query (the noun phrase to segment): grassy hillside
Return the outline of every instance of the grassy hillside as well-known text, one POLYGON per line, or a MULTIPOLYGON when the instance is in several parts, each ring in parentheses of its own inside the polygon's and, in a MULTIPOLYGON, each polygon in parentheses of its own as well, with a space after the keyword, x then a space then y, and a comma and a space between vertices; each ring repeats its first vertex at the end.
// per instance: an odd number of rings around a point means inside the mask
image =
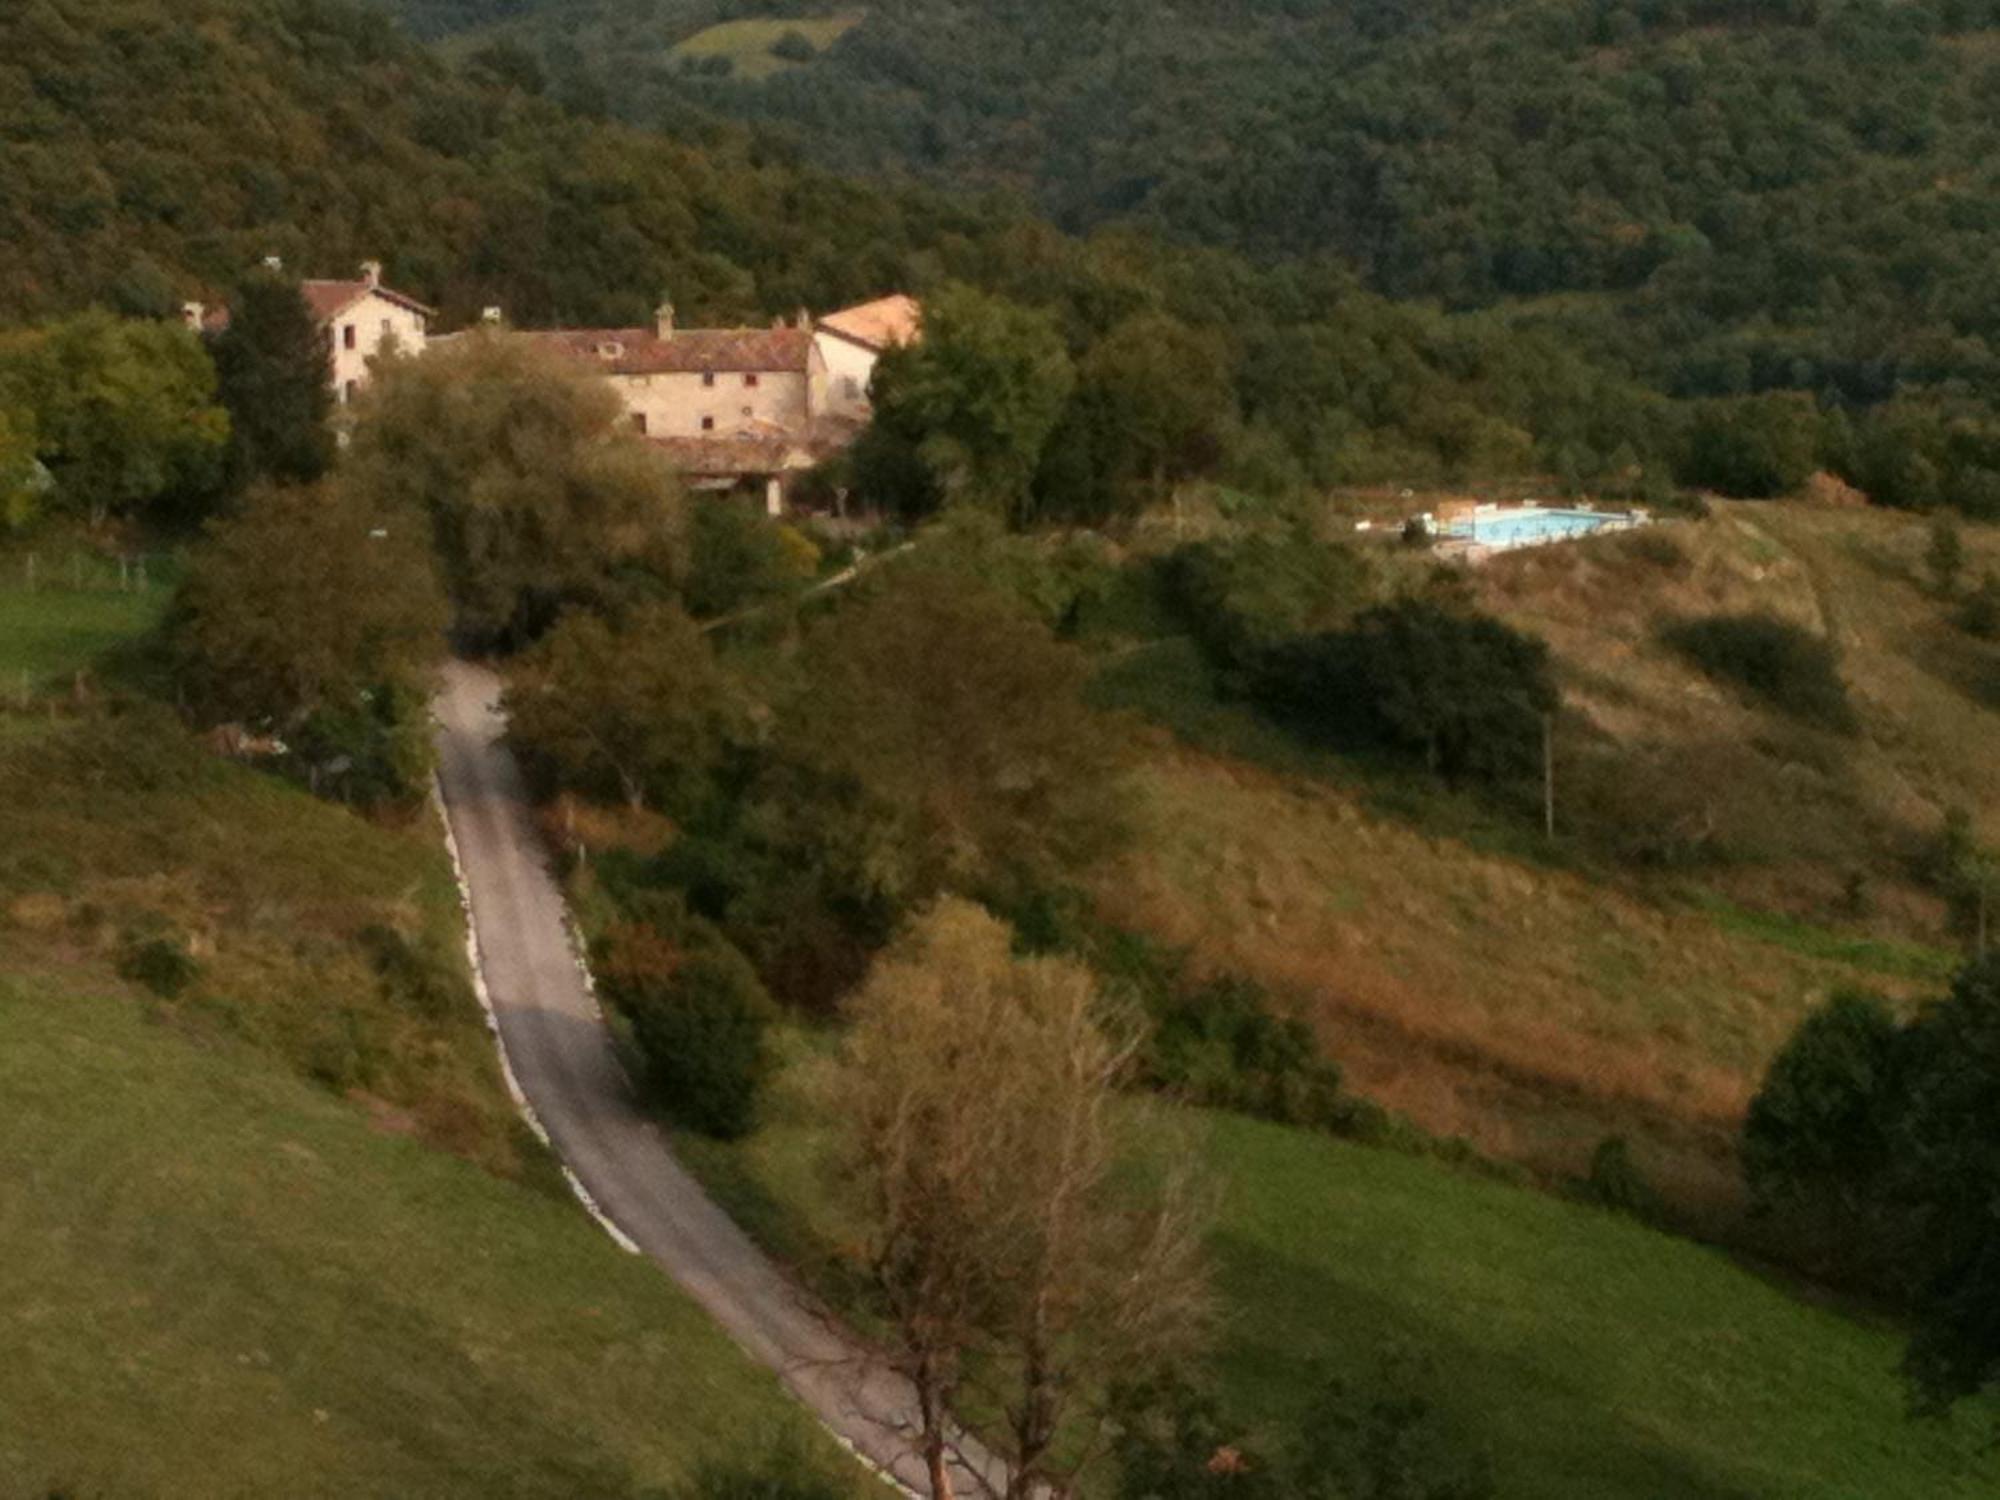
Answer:
MULTIPOLYGON (((1999 650, 1964 635, 1922 579, 1923 524, 1877 512, 1724 506, 1715 521, 1664 528, 1649 542, 1609 539, 1499 558, 1473 576, 1479 601, 1551 642, 1568 699, 1558 764, 1560 842, 1545 848, 1530 824, 1443 797, 1434 786, 1305 752, 1243 708, 1221 700, 1191 647, 1171 641, 1114 660, 1099 687, 1168 728, 1141 768, 1142 835, 1131 854, 1092 883, 1106 916, 1192 949, 1199 965, 1255 975, 1307 1013, 1358 1088, 1429 1126, 1556 1175, 1579 1173, 1605 1134, 1628 1134, 1648 1170, 1687 1204, 1726 1214, 1735 1196, 1734 1131, 1766 1062, 1805 1010, 1842 985, 1910 995, 1935 991, 1955 965, 1962 940, 1918 870, 1949 806, 1971 810, 1989 842, 2000 836, 1999 650), (1853 738, 1809 730, 1710 681, 1659 640, 1661 624, 1687 615, 1763 608, 1833 634, 1862 728, 1853 738)), ((1969 533, 1977 554, 2000 563, 2000 537, 1969 533)))
POLYGON ((162 1009, 44 975, 0 980, 0 1093, 8 1107, 0 1139, 0 1304, 9 1310, 8 1358, 0 1362, 0 1468, 8 1494, 195 1496, 627 1496, 686 1476, 700 1458, 751 1457, 785 1430, 816 1445, 781 1392, 650 1265, 617 1249, 567 1198, 525 1190, 372 1125, 367 1116, 162 1009))
MULTIPOLYGON (((1985 1445, 1989 1413, 1967 1410, 1945 1425, 1911 1421, 1904 1412, 1896 1335, 1794 1297, 1718 1255, 1607 1214, 1419 1160, 1225 1116, 1206 1120, 1207 1161, 1227 1189, 1211 1244, 1225 1305, 1216 1368, 1227 1408, 1251 1439, 1297 1417, 1317 1380, 1330 1373, 1371 1384, 1403 1358, 1446 1420, 1489 1454, 1504 1500, 1931 1500, 1987 1494, 2000 1479, 2000 1463, 1985 1445)), ((742 1219, 810 1265, 843 1239, 824 1202, 810 1090, 786 1090, 761 1134, 737 1148, 689 1142, 689 1155, 742 1219)))
POLYGON ((784 1431, 836 1464, 784 1395, 650 1265, 617 1249, 580 1210, 504 1095, 492 1042, 466 981, 457 890, 431 820, 377 825, 200 748, 160 707, 106 694, 104 653, 129 647, 163 607, 167 592, 23 588, 10 565, 0 595, 0 683, 25 669, 40 687, 27 711, 0 696, 0 1143, 0 1306, 10 1310, 9 1357, 0 1361, 0 1491, 101 1496, 360 1495, 622 1497, 685 1478, 701 1459, 753 1459, 784 1431), (164 943, 188 963, 178 984, 135 960, 164 943))
POLYGON ((15 691, 0 692, 0 978, 29 971, 87 989, 148 967, 154 995, 189 1027, 250 1042, 273 1061, 350 1098, 384 1123, 509 1174, 550 1175, 503 1091, 490 1039, 467 982, 459 895, 429 812, 399 820, 367 821, 262 771, 221 758, 196 741, 164 706, 107 682, 106 654, 130 647, 166 606, 166 588, 129 592, 52 585, 29 593, 10 568, 0 591, 0 620, 20 627, 0 633, 0 684, 17 684, 24 669, 34 686, 24 710, 15 691))
POLYGON ((779 56, 771 49, 787 35, 796 34, 805 38, 815 49, 823 50, 863 20, 859 13, 822 18, 737 20, 708 27, 677 43, 672 50, 676 57, 694 60, 728 58, 731 76, 757 81, 800 64, 798 60, 779 56))

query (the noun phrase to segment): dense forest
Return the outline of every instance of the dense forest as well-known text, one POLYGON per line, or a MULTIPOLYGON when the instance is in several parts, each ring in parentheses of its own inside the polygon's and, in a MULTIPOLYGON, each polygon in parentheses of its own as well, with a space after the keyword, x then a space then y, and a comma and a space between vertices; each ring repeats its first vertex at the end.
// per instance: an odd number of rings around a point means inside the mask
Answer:
POLYGON ((347 274, 366 255, 388 260, 392 282, 462 322, 495 303, 521 324, 561 319, 641 320, 664 291, 690 322, 760 318, 881 293, 967 283, 1046 315, 1086 380, 1077 397, 1104 410, 1105 387, 1146 364, 1211 393, 1202 470, 1252 489, 1465 472, 1608 471, 1666 451, 1673 433, 1661 403, 1547 337, 1522 337, 1487 315, 1454 316, 1380 298, 1330 258, 1262 268, 1234 254, 1114 229, 1076 240, 1004 199, 844 181, 728 124, 668 137, 590 118, 523 84, 505 54, 447 63, 368 9, 313 0, 32 0, 0 17, 0 229, 0 321, 34 321, 97 303, 125 316, 172 317, 184 299, 221 297, 268 254, 302 275, 347 274))
POLYGON ((1380 292, 1466 306, 1511 299, 1674 395, 1709 396, 1780 387, 1866 404, 1904 384, 1991 383, 2000 71, 1993 5, 1976 0, 1920 5, 1873 0, 1548 0, 1521 6, 1482 0, 1215 0, 1147 10, 1143 25, 1118 1, 881 0, 832 44, 758 83, 672 54, 670 44, 729 14, 771 14, 770 0, 396 0, 415 27, 434 33, 476 24, 525 46, 556 92, 637 120, 681 124, 708 112, 761 122, 838 169, 1018 188, 1067 229, 1130 221, 1267 259, 1334 253, 1380 292))
POLYGON ((376 9, 323 0, 31 0, 0 15, 0 320, 38 319, 94 304, 150 317, 223 294, 268 254, 303 274, 342 274, 367 255, 457 323, 496 303, 518 321, 639 321, 665 292, 690 322, 760 318, 962 282, 1050 315, 1083 381, 1049 456, 1050 510, 1104 509, 1120 463, 1070 438, 1112 431, 1113 385, 1191 376, 1214 400, 1177 469, 1254 492, 1543 476, 1570 488, 1663 499, 1673 483, 1751 495, 1787 492, 1827 467, 1885 503, 2000 513, 2000 453, 1985 271, 1996 255, 1987 149, 2000 69, 1981 62, 1985 12, 1849 3, 1777 7, 1555 4, 1503 8, 1462 0, 1396 6, 1209 5, 1156 13, 1142 29, 1106 0, 1048 13, 1041 0, 973 9, 938 0, 889 0, 824 46, 778 30, 783 65, 760 85, 733 78, 728 54, 676 57, 673 42, 741 8, 735 0, 612 0, 554 8, 538 0, 399 0, 411 32, 452 36, 435 52, 376 9))

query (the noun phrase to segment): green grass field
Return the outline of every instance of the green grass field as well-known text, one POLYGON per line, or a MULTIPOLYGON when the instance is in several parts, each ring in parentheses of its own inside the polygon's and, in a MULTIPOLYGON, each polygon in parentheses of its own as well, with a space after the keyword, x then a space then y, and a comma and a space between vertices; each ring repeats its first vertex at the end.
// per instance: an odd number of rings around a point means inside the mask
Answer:
POLYGON ((801 33, 817 50, 823 50, 865 18, 860 12, 827 17, 792 19, 779 18, 734 20, 711 26, 682 41, 672 49, 675 56, 700 59, 719 56, 730 58, 732 76, 757 82, 799 64, 773 54, 770 48, 789 32, 801 33))
MULTIPOLYGON (((1500 1496, 1513 1500, 1940 1500, 1995 1493, 2000 1457, 1987 1449, 1993 1414, 1968 1409, 1946 1424, 1905 1418, 1896 1333, 1805 1302, 1713 1252, 1594 1209, 1405 1156, 1221 1115, 1208 1120, 1208 1158, 1226 1193, 1212 1248, 1224 1305, 1216 1369, 1226 1406, 1252 1440, 1296 1415, 1323 1372, 1365 1383, 1405 1361, 1450 1425, 1490 1456, 1500 1496)), ((806 1090, 781 1089, 769 1126, 740 1147, 689 1142, 688 1157, 740 1220, 809 1269, 826 1264, 824 1246, 843 1240, 824 1203, 806 1090)))
POLYGON ((507 1184, 461 1161, 371 1127, 359 1111, 272 1068, 259 1053, 184 1031, 168 1014, 42 982, 0 981, 0 1185, 0 1493, 38 1496, 59 1485, 75 1496, 626 1497, 682 1479, 700 1457, 753 1457, 784 1431, 831 1464, 836 1461, 779 1390, 649 1263, 620 1251, 565 1197, 507 1184))
POLYGON ((16 578, 0 588, 0 701, 17 695, 24 680, 35 691, 68 676, 152 627, 170 597, 169 589, 156 584, 148 589, 123 592, 112 589, 73 590, 58 586, 28 591, 16 578))

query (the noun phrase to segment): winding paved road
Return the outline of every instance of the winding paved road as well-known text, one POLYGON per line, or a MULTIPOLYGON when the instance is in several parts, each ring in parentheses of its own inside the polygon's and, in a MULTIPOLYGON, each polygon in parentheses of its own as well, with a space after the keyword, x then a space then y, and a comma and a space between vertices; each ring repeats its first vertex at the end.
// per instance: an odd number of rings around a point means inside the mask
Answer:
POLYGON ((435 702, 441 793, 470 897, 474 941, 507 1063, 559 1155, 605 1217, 636 1247, 666 1270, 751 1355, 768 1366, 840 1438, 918 1495, 928 1492, 923 1467, 909 1447, 916 1402, 911 1387, 807 1298, 714 1203, 674 1155, 661 1131, 641 1112, 571 948, 561 893, 546 864, 516 764, 503 742, 499 679, 483 667, 455 661, 435 702))

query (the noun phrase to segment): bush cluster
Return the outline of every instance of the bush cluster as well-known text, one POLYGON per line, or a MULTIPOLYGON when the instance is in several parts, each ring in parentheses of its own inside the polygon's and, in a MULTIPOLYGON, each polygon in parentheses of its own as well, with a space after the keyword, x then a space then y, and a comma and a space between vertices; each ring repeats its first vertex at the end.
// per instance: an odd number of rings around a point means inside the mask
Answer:
POLYGON ((1309 738, 1336 748, 1385 750, 1419 760, 1431 771, 1452 781, 1501 785, 1538 763, 1545 717, 1555 712, 1559 697, 1545 644, 1485 615, 1412 598, 1366 609, 1347 629, 1294 639, 1266 654, 1255 679, 1257 701, 1309 738))
POLYGON ((1663 640, 1710 676, 1743 688, 1793 718, 1840 733, 1852 733, 1857 723, 1831 643, 1798 625, 1766 612, 1708 616, 1674 623, 1663 632, 1663 640))
POLYGON ((766 1034, 776 1012, 751 964, 705 922, 671 914, 662 903, 655 909, 671 925, 636 924, 613 931, 600 947, 598 973, 606 994, 627 1020, 644 1063, 647 1088, 653 1100, 683 1125, 721 1139, 737 1139, 755 1128, 758 1093, 771 1067, 766 1034))

